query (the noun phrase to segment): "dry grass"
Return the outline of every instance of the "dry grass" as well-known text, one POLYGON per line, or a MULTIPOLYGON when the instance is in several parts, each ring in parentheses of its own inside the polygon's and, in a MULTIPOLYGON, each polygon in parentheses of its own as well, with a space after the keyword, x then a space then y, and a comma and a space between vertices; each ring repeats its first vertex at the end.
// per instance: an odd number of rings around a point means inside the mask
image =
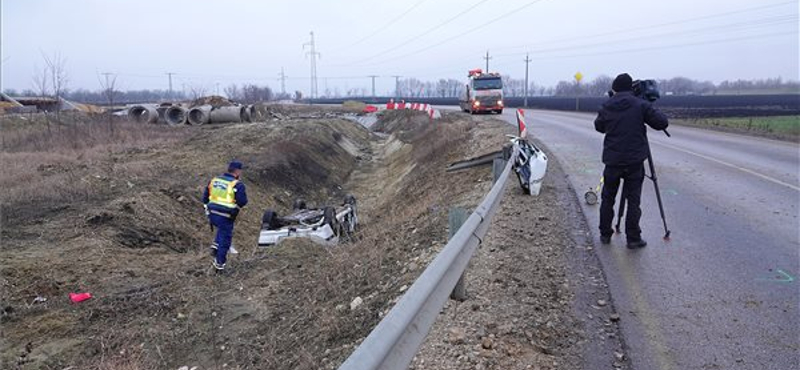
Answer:
MULTIPOLYGON (((0 165, 3 169, 0 184, 5 190, 0 193, 0 202, 3 208, 3 224, 18 214, 20 207, 46 206, 55 203, 62 204, 73 199, 89 201, 107 196, 106 191, 98 191, 96 184, 120 173, 133 177, 144 177, 152 175, 152 171, 134 166, 123 169, 114 165, 114 159, 155 147, 174 143, 189 135, 188 130, 170 128, 154 125, 143 125, 120 121, 109 127, 104 117, 94 116, 84 117, 83 121, 76 118, 74 123, 48 126, 34 123, 27 126, 20 126, 3 132, 3 146, 0 152, 0 165), (15 208, 5 208, 13 203, 15 208)), ((3 127, 15 127, 4 121, 3 127)))
MULTIPOLYGON (((339 199, 349 174, 359 163, 347 149, 335 144, 343 136, 360 146, 370 143, 368 135, 347 121, 335 120, 191 128, 179 130, 132 126, 129 133, 105 140, 97 131, 68 140, 50 139, 55 151, 37 150, 40 131, 32 132, 31 141, 17 140, 1 156, 30 155, 37 164, 32 172, 16 168, 15 176, 27 176, 43 189, 35 206, 17 197, 2 202, 17 229, 2 231, 5 240, 10 234, 13 244, 0 259, 0 306, 13 306, 16 312, 1 319, 14 346, 2 351, 3 361, 17 353, 19 347, 31 340, 35 356, 46 345, 67 337, 77 342, 53 351, 40 367, 61 368, 75 364, 94 369, 124 368, 143 369, 200 365, 204 368, 317 369, 337 367, 401 295, 400 287, 411 283, 446 240, 447 208, 464 200, 462 196, 473 184, 456 175, 443 182, 446 163, 462 156, 472 128, 470 121, 444 120, 435 125, 414 118, 387 131, 413 150, 398 150, 384 158, 385 176, 371 176, 365 191, 379 192, 355 241, 329 250, 304 240, 289 241, 266 251, 252 247, 263 208, 287 208, 296 196, 308 197, 312 204, 339 199), (220 157, 242 158, 250 167, 244 177, 252 203, 238 222, 234 241, 242 254, 232 259, 232 273, 226 277, 211 274, 206 245, 211 237, 199 206, 199 193, 205 181, 221 167, 220 157), (91 291, 96 297, 82 305, 71 305, 65 297, 69 291, 91 291), (349 304, 357 296, 364 298, 364 306, 351 312, 349 304), (28 304, 38 294, 49 298, 45 305, 28 304), (58 190, 59 184, 83 184, 76 190, 58 190), (408 268, 410 260, 420 265, 415 269, 408 268)), ((5 185, 24 188, 26 184, 9 180, 5 185)))

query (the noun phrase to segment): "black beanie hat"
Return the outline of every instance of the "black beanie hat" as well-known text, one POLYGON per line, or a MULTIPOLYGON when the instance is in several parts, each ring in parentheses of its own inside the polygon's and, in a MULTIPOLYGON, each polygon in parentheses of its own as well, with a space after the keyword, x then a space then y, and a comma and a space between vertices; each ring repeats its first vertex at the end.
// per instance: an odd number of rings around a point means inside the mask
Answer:
POLYGON ((617 76, 613 81, 612 88, 615 92, 630 91, 632 90, 632 80, 631 76, 626 73, 624 73, 617 76))

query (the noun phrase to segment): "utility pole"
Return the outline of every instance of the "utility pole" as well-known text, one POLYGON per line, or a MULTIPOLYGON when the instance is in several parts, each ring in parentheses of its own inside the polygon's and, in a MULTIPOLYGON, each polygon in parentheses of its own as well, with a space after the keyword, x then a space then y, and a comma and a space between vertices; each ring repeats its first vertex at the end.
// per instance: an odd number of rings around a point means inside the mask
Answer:
POLYGON ((487 50, 484 58, 486 62, 486 73, 489 73, 489 60, 492 59, 489 55, 489 51, 487 50))
POLYGON ((400 92, 400 86, 399 79, 403 76, 395 75, 390 77, 394 77, 396 81, 395 98, 399 99, 401 95, 400 92))
POLYGON ((287 77, 284 72, 284 68, 282 67, 279 75, 281 83, 281 92, 284 97, 286 93, 285 86, 285 81, 287 77))
POLYGON ((168 75, 169 83, 169 90, 168 94, 169 99, 172 99, 173 95, 173 91, 172 76, 176 74, 177 73, 170 72, 165 73, 168 75))
POLYGON ((375 82, 376 77, 380 77, 375 75, 371 75, 367 77, 370 77, 372 81, 372 97, 374 101, 376 97, 375 82))
POLYGON ((215 83, 216 91, 216 95, 219 96, 220 94, 219 88, 220 84, 221 83, 217 82, 215 83))
POLYGON ((529 83, 529 64, 531 60, 528 54, 526 54, 525 63, 525 76, 524 97, 524 101, 523 106, 527 108, 528 107, 529 83))
POLYGON ((310 77, 311 77, 310 96, 311 99, 316 98, 318 94, 317 74, 316 63, 316 59, 322 56, 316 50, 314 35, 314 31, 310 31, 310 42, 304 44, 303 48, 309 47, 309 51, 306 52, 307 57, 310 57, 310 70, 311 68, 310 77))
MULTIPOLYGON (((5 57, 7 58, 0 59, 0 92, 4 91, 3 90, 3 67, 2 69, 3 64, 11 57, 5 57)), ((2 6, 1 4, 0 7, 2 6)), ((1 47, 0 50, 1 52, 1 47)))

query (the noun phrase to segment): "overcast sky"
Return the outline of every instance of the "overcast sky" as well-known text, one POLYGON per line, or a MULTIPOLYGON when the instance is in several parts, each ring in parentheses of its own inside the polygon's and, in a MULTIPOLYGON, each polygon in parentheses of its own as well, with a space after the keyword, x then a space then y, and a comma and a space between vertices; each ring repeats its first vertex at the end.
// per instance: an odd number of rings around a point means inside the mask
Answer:
POLYGON ((378 94, 394 89, 393 75, 423 79, 453 78, 464 80, 468 69, 482 67, 487 48, 491 57, 489 69, 520 78, 524 77, 526 52, 531 53, 530 78, 538 84, 553 85, 560 80, 569 80, 578 70, 589 80, 601 74, 613 75, 627 71, 637 78, 667 78, 677 76, 713 81, 775 77, 798 80, 798 0, 605 0, 416 0, 394 1, 340 0, 244 1, 178 0, 1 0, 2 18, 2 88, 31 89, 34 71, 43 65, 42 54, 60 53, 67 61, 71 88, 99 89, 99 72, 117 73, 121 89, 168 88, 167 72, 174 72, 174 87, 203 86, 211 92, 232 83, 256 82, 280 90, 278 74, 284 67, 289 91, 309 89, 309 60, 302 49, 313 29, 321 58, 318 62, 319 91, 371 86, 368 75, 377 75, 378 94))

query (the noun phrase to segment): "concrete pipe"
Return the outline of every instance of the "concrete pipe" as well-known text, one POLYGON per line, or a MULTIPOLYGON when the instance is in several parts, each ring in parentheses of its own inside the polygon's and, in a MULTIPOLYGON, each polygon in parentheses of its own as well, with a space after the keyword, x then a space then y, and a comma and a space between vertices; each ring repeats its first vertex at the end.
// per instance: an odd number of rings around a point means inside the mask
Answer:
POLYGON ((156 110, 158 113, 158 123, 163 124, 167 123, 166 122, 166 110, 170 107, 166 106, 162 106, 164 105, 157 107, 156 110))
POLYGON ((223 107, 219 107, 210 111, 209 118, 209 123, 235 123, 242 122, 243 118, 243 106, 227 106, 223 107))
POLYGON ((158 121, 159 115, 155 106, 145 105, 136 105, 129 108, 128 113, 129 117, 133 120, 138 123, 155 123, 158 121))
POLYGON ((244 105, 246 106, 241 106, 241 113, 242 121, 245 122, 254 122, 253 117, 251 113, 250 107, 252 107, 248 105, 244 105))
POLYGON ((183 107, 175 105, 168 108, 165 112, 165 120, 167 124, 172 125, 180 125, 187 124, 188 118, 188 110, 183 107))
POLYGON ((191 108, 188 113, 188 120, 189 124, 194 125, 201 125, 210 122, 210 113, 212 109, 212 105, 203 105, 201 106, 196 106, 191 108))
POLYGON ((246 108, 248 108, 248 112, 250 117, 250 122, 255 122, 260 120, 260 115, 259 117, 258 111, 255 105, 250 105, 246 108))

